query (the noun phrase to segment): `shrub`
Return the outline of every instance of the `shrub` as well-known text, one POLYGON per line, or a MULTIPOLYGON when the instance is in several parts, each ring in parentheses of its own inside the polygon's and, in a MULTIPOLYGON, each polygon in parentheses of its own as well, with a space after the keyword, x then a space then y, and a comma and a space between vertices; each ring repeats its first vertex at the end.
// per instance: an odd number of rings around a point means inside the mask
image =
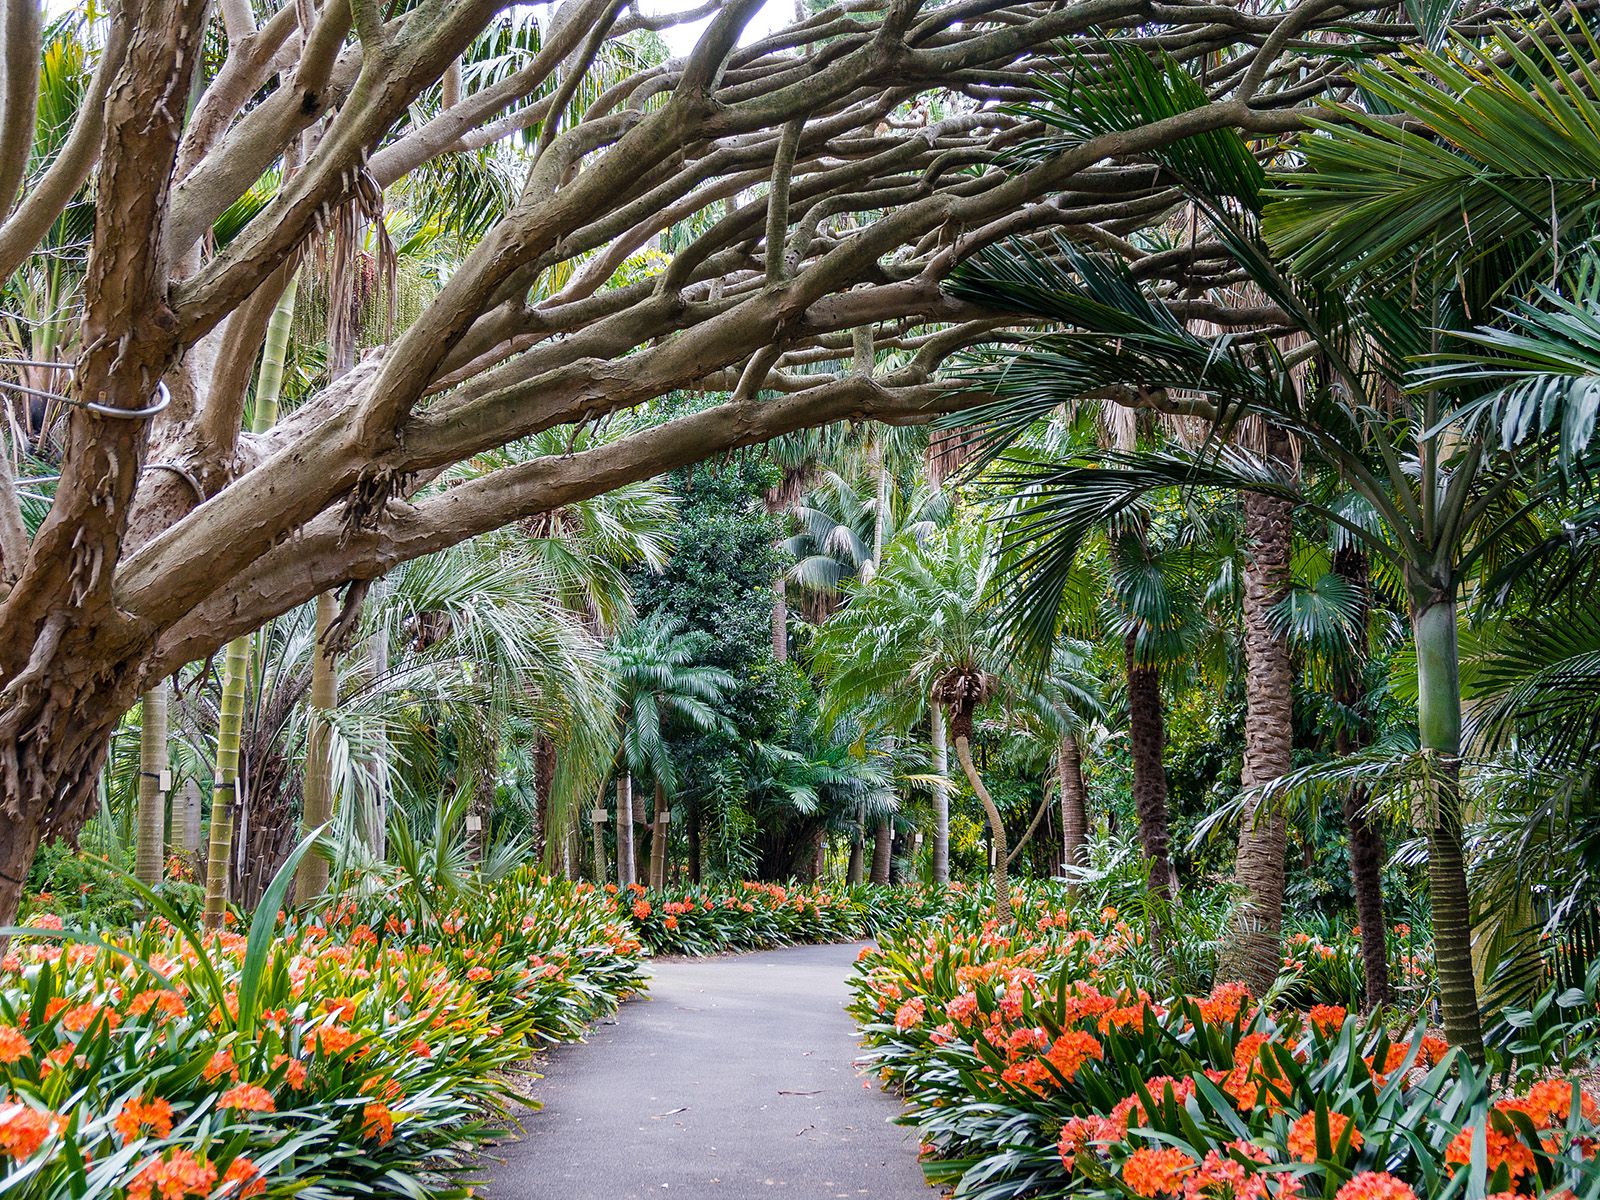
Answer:
POLYGON ((311 1196, 396 1194, 466 1196, 461 1153, 495 1134, 515 1095, 503 1071, 543 1041, 570 1039, 641 983, 639 945, 607 905, 582 886, 543 883, 524 873, 466 913, 432 913, 413 896, 395 895, 338 907, 311 920, 285 920, 272 893, 245 937, 231 932, 201 936, 170 905, 129 932, 48 934, 58 920, 39 918, 45 932, 15 941, 0 968, 0 1190, 30 1199, 75 1196, 311 1196))

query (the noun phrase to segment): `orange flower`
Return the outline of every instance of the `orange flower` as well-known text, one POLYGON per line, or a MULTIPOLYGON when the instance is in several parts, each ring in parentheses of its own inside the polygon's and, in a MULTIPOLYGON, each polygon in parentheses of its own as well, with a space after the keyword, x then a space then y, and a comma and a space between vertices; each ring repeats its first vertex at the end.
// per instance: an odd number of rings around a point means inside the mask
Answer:
POLYGON ((1311 1023, 1317 1031, 1326 1035, 1337 1031, 1344 1023, 1348 1015, 1347 1009, 1340 1005, 1323 1004, 1312 1007, 1308 1015, 1311 1023))
POLYGON ((74 1032, 81 1032, 94 1023, 97 1017, 104 1015, 104 1029, 113 1030, 121 1023, 121 1016, 109 1009, 94 1003, 87 1003, 71 1009, 64 1014, 61 1024, 64 1029, 74 1032))
POLYGON ((1047 1061, 1067 1080, 1071 1080, 1082 1065, 1088 1060, 1102 1058, 1103 1052, 1101 1043, 1090 1034, 1082 1031, 1072 1030, 1063 1033, 1053 1044, 1046 1056, 1047 1061))
POLYGON ((364 1109, 363 1136, 376 1139, 380 1145, 386 1144, 393 1137, 394 1119, 391 1110, 384 1103, 374 1102, 366 1105, 364 1109))
POLYGON ((274 1061, 274 1068, 280 1065, 286 1065, 284 1083, 293 1090, 303 1090, 306 1085, 307 1077, 307 1069, 304 1062, 284 1054, 279 1054, 274 1061))
POLYGON ((1182 1190, 1184 1177, 1196 1167, 1194 1158, 1173 1147, 1142 1148, 1133 1152, 1124 1163, 1122 1169, 1123 1182, 1138 1195, 1149 1198, 1165 1195, 1178 1195, 1182 1190))
POLYGON ((146 1161, 127 1187, 128 1200, 150 1200, 157 1194, 164 1200, 178 1200, 190 1196, 208 1197, 217 1181, 217 1171, 209 1161, 197 1158, 187 1149, 174 1148, 167 1159, 153 1158, 146 1161))
POLYGON ((218 1110, 233 1110, 270 1113, 276 1111, 274 1101, 270 1093, 262 1086, 251 1084, 241 1084, 223 1093, 217 1104, 218 1110))
POLYGON ((1335 1200, 1418 1200, 1410 1186, 1395 1176, 1385 1171, 1358 1172, 1336 1192, 1335 1200))
POLYGON ((172 1017, 182 1017, 186 1010, 182 997, 175 991, 167 989, 143 991, 134 996, 127 1007, 131 1015, 142 1016, 154 1008, 163 1014, 172 1017))
POLYGON ((419 1037, 414 1041, 409 1049, 409 1053, 414 1057, 428 1059, 432 1057, 432 1050, 428 1043, 419 1037))
POLYGON ((895 1022, 896 1029, 901 1032, 905 1032, 922 1024, 925 1017, 925 1000, 921 997, 917 997, 903 1005, 896 1011, 895 1022))
POLYGON ((156 1138, 165 1138, 170 1135, 172 1127, 172 1107, 166 1099, 156 1098, 146 1101, 135 1097, 125 1101, 112 1125, 125 1141, 132 1141, 139 1137, 147 1127, 156 1138))
POLYGON ((222 1177, 218 1195, 236 1200, 263 1194, 267 1188, 265 1178, 250 1158, 241 1155, 235 1158, 222 1177))
POLYGON ((305 1053, 315 1053, 319 1045, 323 1053, 331 1056, 341 1054, 350 1048, 357 1039, 351 1031, 341 1026, 335 1025, 312 1034, 308 1034, 304 1040, 305 1053))
POLYGON ((208 1061, 203 1071, 203 1079, 207 1082, 212 1082, 226 1075, 235 1080, 238 1078, 238 1071, 229 1051, 223 1050, 214 1053, 208 1061))
POLYGON ((0 1148, 12 1158, 20 1161, 29 1157, 54 1133, 62 1127, 62 1119, 55 1114, 17 1103, 0 1104, 0 1148))
MULTIPOLYGON (((1518 1137, 1490 1128, 1484 1130, 1487 1166, 1491 1172, 1504 1165, 1512 1181, 1534 1170, 1535 1162, 1532 1150, 1518 1137)), ((1446 1148, 1445 1157, 1447 1164, 1466 1165, 1470 1163, 1472 1146, 1477 1127, 1469 1126, 1458 1132, 1446 1148)))
POLYGON ((0 1024, 0 1063, 11 1064, 24 1057, 31 1057, 31 1047, 26 1037, 18 1029, 8 1024, 0 1024))
MULTIPOLYGON (((1319 1157, 1318 1153, 1315 1112, 1309 1112, 1297 1119, 1290 1128, 1287 1141, 1287 1147, 1291 1157, 1304 1162, 1317 1162, 1319 1157)), ((1336 1148, 1351 1122, 1347 1116, 1337 1112, 1328 1112, 1327 1117, 1330 1145, 1336 1148)), ((1352 1152, 1361 1146, 1363 1137, 1359 1129, 1352 1128, 1350 1133, 1349 1148, 1352 1152)))
POLYGON ((652 912, 652 906, 647 900, 639 900, 633 906, 632 911, 635 918, 641 921, 647 920, 650 916, 652 912))
POLYGON ((487 968, 480 966, 475 966, 468 970, 467 975, 468 980, 472 982, 480 982, 488 980, 493 977, 493 972, 487 968))

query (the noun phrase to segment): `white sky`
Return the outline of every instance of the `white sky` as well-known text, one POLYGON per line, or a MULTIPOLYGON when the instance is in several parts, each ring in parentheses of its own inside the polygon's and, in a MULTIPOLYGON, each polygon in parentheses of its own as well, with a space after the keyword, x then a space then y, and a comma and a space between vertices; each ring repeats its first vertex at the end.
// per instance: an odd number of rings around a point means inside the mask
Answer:
MULTIPOLYGON (((741 44, 756 40, 793 21, 796 9, 793 0, 768 0, 746 26, 741 44)), ((661 33, 675 57, 687 54, 712 18, 708 16, 691 23, 672 26, 661 33)), ((688 10, 697 6, 697 0, 641 0, 640 9, 649 15, 688 10)))

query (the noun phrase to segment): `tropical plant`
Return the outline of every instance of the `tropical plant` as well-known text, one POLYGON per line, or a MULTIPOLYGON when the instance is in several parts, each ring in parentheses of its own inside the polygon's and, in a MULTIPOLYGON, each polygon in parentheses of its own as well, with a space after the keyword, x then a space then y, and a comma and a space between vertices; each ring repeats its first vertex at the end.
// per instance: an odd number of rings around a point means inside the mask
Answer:
POLYGON ((718 706, 736 681, 724 670, 698 662, 704 640, 686 632, 675 617, 651 614, 614 638, 606 650, 606 664, 614 683, 620 716, 621 737, 616 749, 618 879, 623 886, 637 882, 634 825, 645 811, 634 795, 634 778, 648 778, 656 788, 649 877, 653 886, 664 887, 671 814, 670 801, 680 786, 667 737, 673 724, 704 731, 727 724, 718 706))

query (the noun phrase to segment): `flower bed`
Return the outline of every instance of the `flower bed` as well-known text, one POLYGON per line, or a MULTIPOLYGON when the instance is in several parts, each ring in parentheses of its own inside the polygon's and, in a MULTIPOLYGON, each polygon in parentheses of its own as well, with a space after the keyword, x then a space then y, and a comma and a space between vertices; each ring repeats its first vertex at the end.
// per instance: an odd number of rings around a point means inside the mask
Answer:
POLYGON ((747 882, 729 891, 694 887, 656 892, 635 885, 619 894, 613 884, 606 887, 652 954, 693 956, 762 949, 792 944, 833 942, 863 937, 866 929, 861 901, 851 890, 835 894, 813 885, 791 887, 747 882))
POLYGON ((641 985, 640 946, 624 923, 586 885, 549 884, 521 874, 466 911, 437 912, 416 895, 382 898, 291 924, 262 911, 247 937, 232 933, 199 937, 172 913, 131 932, 87 941, 17 940, 0 968, 0 1190, 19 1197, 109 1196, 145 1200, 235 1196, 466 1195, 461 1154, 494 1134, 515 1095, 503 1071, 541 1043, 578 1037, 585 1025, 641 985))
POLYGON ((1262 1009, 1240 984, 1223 984, 1204 997, 1154 997, 1138 985, 1151 981, 1152 940, 1115 916, 1076 911, 1062 892, 1041 888, 1019 897, 1016 932, 1003 936, 971 906, 957 906, 949 918, 862 952, 852 1011, 862 1026, 869 1062, 906 1094, 909 1121, 921 1128, 929 1178, 975 1200, 1073 1196, 1200 1200, 1311 1196, 1350 1200, 1409 1200, 1413 1197, 1552 1195, 1594 1187, 1599 1108, 1571 1079, 1547 1079, 1510 1095, 1493 1093, 1489 1081, 1421 1029, 1396 1033, 1364 1023, 1338 1005, 1262 1009))

